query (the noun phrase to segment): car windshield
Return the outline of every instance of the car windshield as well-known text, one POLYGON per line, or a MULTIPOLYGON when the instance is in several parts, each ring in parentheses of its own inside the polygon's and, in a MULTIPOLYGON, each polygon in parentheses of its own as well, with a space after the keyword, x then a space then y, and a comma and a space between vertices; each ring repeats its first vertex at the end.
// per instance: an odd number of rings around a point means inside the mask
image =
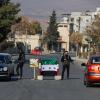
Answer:
POLYGON ((0 63, 9 63, 11 61, 11 57, 7 55, 8 56, 0 55, 0 63))
POLYGON ((35 47, 34 50, 43 51, 43 48, 39 47, 35 47))
POLYGON ((5 57, 2 55, 0 55, 0 63, 5 63, 5 57))
POLYGON ((95 63, 100 64, 100 57, 92 57, 91 61, 93 64, 97 64, 95 63))
POLYGON ((10 63, 11 61, 11 56, 5 56, 6 63, 10 63))

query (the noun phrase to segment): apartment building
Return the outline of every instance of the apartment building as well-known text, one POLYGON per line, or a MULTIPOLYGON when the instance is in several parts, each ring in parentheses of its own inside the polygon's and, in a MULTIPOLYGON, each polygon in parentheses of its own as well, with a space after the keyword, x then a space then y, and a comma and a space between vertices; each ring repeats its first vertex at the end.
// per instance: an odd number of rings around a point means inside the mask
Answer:
POLYGON ((99 15, 98 14, 100 15, 100 7, 96 8, 96 11, 93 12, 88 10, 83 12, 72 12, 69 14, 63 14, 64 19, 66 16, 68 27, 68 29, 70 33, 73 32, 71 33, 76 32, 78 32, 83 33, 85 30, 87 26, 91 24, 95 17, 95 15, 99 15))
MULTIPOLYGON (((86 44, 87 46, 84 51, 86 51, 87 53, 88 48, 88 44, 89 45, 87 41, 86 40, 87 36, 83 33, 87 33, 85 32, 87 27, 92 23, 95 17, 95 16, 99 14, 100 16, 100 8, 99 7, 95 9, 97 10, 93 12, 89 11, 79 12, 72 12, 69 14, 62 14, 62 18, 61 21, 58 26, 58 30, 62 38, 62 40, 66 41, 67 48, 70 48, 69 47, 69 34, 71 34, 75 32, 80 32, 78 33, 83 34, 83 38, 82 42, 85 46, 86 44)), ((81 52, 83 52, 83 46, 81 49, 81 52)), ((62 42, 62 45, 64 45, 66 44, 62 42)), ((70 49, 66 49, 68 50, 70 49)))

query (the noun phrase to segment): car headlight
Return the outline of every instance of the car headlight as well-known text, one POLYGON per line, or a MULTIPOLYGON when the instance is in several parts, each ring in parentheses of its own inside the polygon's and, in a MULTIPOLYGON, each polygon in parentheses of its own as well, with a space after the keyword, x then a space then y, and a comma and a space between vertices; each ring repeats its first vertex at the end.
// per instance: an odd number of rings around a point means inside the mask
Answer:
POLYGON ((4 66, 3 71, 7 71, 8 70, 6 66, 5 68, 4 66))

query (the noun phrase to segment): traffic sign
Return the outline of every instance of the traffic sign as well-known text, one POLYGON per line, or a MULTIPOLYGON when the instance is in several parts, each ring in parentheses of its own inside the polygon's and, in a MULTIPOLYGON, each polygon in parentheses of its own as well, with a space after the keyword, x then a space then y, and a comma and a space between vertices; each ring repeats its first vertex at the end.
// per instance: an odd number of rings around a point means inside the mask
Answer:
POLYGON ((30 59, 30 67, 39 67, 39 59, 30 59))

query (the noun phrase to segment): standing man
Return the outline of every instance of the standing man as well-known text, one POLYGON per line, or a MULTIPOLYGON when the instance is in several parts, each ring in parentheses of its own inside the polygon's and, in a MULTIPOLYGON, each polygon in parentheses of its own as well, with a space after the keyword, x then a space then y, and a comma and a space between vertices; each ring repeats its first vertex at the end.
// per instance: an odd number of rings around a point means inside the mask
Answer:
POLYGON ((22 48, 18 47, 19 51, 18 64, 16 70, 17 74, 21 80, 23 73, 23 67, 25 59, 25 54, 22 48))
POLYGON ((62 58, 61 56, 61 61, 63 66, 61 79, 62 81, 64 78, 64 73, 67 68, 67 79, 69 79, 69 75, 70 67, 70 62, 72 62, 73 61, 69 55, 68 56, 68 51, 64 51, 62 58))

